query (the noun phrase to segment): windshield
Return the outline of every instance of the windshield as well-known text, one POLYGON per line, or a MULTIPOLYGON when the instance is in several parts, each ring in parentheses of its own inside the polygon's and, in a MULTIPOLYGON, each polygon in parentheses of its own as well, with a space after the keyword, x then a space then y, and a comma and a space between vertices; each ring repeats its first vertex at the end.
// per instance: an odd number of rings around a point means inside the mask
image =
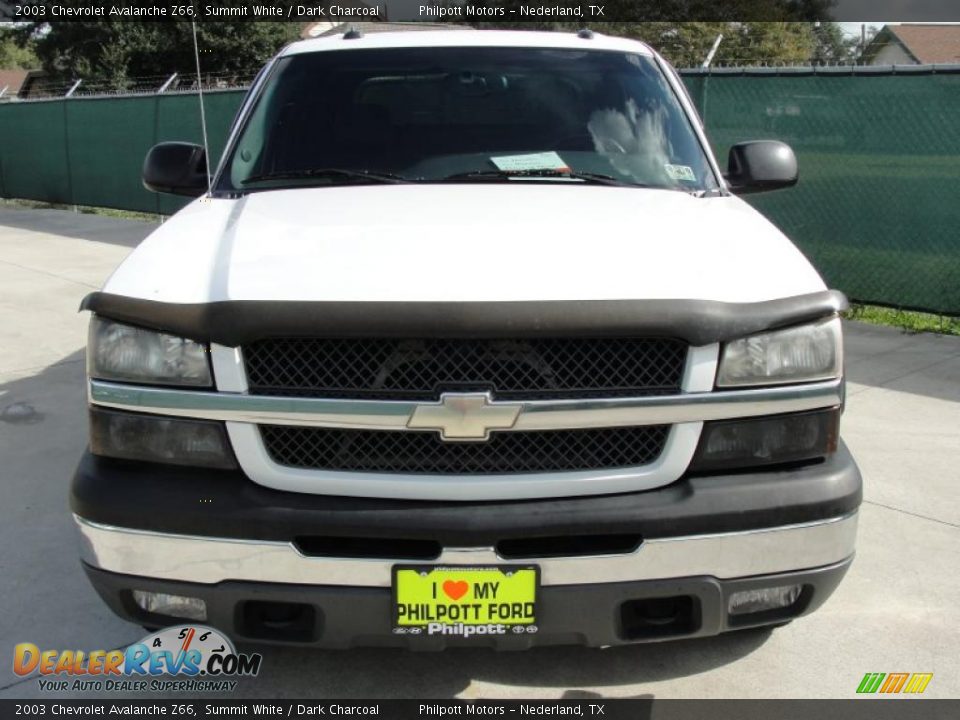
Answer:
POLYGON ((252 191, 276 188, 382 182, 582 182, 701 191, 718 187, 706 156, 665 75, 651 57, 628 53, 590 50, 455 47, 355 50, 298 54, 280 59, 261 93, 228 160, 219 184, 221 190, 252 191))

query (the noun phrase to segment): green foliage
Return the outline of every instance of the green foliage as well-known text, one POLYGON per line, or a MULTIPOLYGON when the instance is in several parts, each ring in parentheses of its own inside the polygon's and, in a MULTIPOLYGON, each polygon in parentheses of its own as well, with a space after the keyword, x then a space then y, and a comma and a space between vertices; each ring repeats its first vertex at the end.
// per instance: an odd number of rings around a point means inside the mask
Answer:
MULTIPOLYGON (((537 19, 519 15, 525 0, 465 0, 464 7, 502 9, 510 21, 490 20, 490 14, 461 17, 460 22, 481 28, 573 31, 588 25, 605 34, 634 38, 647 42, 677 67, 695 67, 702 63, 719 34, 724 36, 714 59, 714 64, 749 65, 806 63, 829 52, 819 47, 829 40, 842 40, 842 35, 821 40, 814 23, 826 19, 832 0, 728 0, 721 4, 704 0, 606 0, 603 4, 606 17, 648 17, 646 22, 611 22, 585 16, 578 18, 537 19), (699 12, 718 18, 711 22, 676 22, 674 18, 695 15, 699 12), (749 22, 737 21, 745 15, 759 20, 749 22)), ((462 0, 448 0, 447 5, 460 5, 462 0)), ((820 26, 834 26, 823 21, 820 26)))
MULTIPOLYGON (((33 42, 43 68, 52 79, 70 80, 81 77, 86 81, 104 82, 119 90, 129 86, 132 77, 163 76, 173 73, 188 74, 195 72, 191 26, 189 22, 97 21, 42 24, 36 23, 25 24, 17 29, 20 36, 33 42)), ((197 22, 197 32, 201 66, 209 72, 246 75, 257 69, 284 45, 296 37, 299 25, 287 23, 223 21, 197 22)))
POLYGON ((0 26, 0 69, 33 69, 39 67, 40 62, 33 50, 33 43, 28 41, 21 46, 19 38, 15 33, 0 26))
MULTIPOLYGON (((814 30, 815 47, 813 57, 814 62, 824 64, 855 64, 859 61, 863 50, 860 37, 845 35, 838 23, 820 23, 814 30)), ((866 39, 868 43, 877 32, 875 26, 868 29, 866 39)))
POLYGON ((694 22, 684 23, 636 23, 628 35, 646 41, 677 67, 697 67, 704 61, 718 35, 724 35, 713 60, 714 65, 800 64, 808 61, 812 55, 814 47, 813 24, 801 22, 694 22))
POLYGON ((131 211, 109 208, 46 202, 33 200, 0 198, 0 207, 66 210, 84 214, 88 214, 123 219, 159 223, 164 216, 154 213, 131 211))
MULTIPOLYGON (((738 65, 799 64, 808 62, 815 56, 816 40, 813 23, 805 22, 651 22, 634 23, 608 22, 592 25, 598 32, 641 40, 649 44, 677 67, 697 67, 704 61, 718 35, 724 35, 714 59, 714 64, 738 65)), ((557 22, 504 22, 474 23, 481 28, 530 29, 573 31, 590 24, 582 22, 557 22)))
POLYGON ((849 319, 877 325, 885 325, 900 328, 912 333, 929 332, 951 335, 960 335, 960 319, 942 315, 904 310, 893 308, 856 304, 844 315, 849 319))

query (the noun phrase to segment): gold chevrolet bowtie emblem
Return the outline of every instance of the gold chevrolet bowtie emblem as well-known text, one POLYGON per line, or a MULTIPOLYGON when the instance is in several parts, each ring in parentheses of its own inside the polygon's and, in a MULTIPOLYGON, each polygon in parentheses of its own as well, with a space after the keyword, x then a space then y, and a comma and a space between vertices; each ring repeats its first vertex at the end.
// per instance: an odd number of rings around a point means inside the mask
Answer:
POLYGON ((444 440, 487 440, 491 430, 508 429, 514 426, 522 408, 521 404, 493 403, 489 393, 444 393, 439 403, 419 405, 412 414, 407 424, 407 428, 438 430, 444 440))

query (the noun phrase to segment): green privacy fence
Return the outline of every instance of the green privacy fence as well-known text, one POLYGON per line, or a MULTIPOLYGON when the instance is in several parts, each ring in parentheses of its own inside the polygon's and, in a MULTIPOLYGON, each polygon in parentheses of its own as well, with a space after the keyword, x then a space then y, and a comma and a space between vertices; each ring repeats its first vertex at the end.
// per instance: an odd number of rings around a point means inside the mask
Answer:
POLYGON ((713 146, 723 164, 730 144, 756 138, 780 139, 790 144, 799 156, 800 182, 794 189, 748 198, 796 242, 831 285, 860 301, 960 315, 960 68, 931 68, 892 72, 868 68, 803 71, 715 71, 711 74, 686 74, 685 80, 704 117, 713 146))
MULTIPOLYGON (((800 160, 801 182, 795 189, 748 198, 800 245, 830 284, 860 301, 960 315, 960 69, 930 68, 907 72, 859 68, 840 70, 724 70, 684 72, 684 78, 705 120, 715 151, 724 164, 729 145, 746 139, 781 138, 793 146, 800 160)), ((184 199, 150 193, 140 184, 140 168, 147 149, 159 140, 202 140, 196 95, 171 95, 73 99, 0 105, 0 196, 165 213, 182 207, 184 199)), ((212 155, 219 157, 230 123, 242 99, 243 91, 219 91, 205 94, 212 155)))
MULTIPOLYGON (((196 94, 170 94, 23 102, 0 105, 0 196, 168 214, 182 207, 187 199, 151 193, 143 187, 140 178, 144 156, 151 145, 164 140, 184 140, 202 143, 202 131, 196 94)), ((231 122, 242 100, 244 91, 212 91, 204 94, 211 150, 214 157, 219 157, 231 122)))

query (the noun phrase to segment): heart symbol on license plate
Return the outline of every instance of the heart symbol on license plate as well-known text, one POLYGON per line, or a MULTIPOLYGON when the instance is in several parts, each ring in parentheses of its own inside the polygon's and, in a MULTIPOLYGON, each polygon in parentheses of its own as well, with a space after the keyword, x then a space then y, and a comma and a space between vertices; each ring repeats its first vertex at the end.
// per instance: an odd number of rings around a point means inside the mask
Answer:
POLYGON ((469 588, 469 584, 463 580, 458 581, 446 580, 442 587, 445 594, 455 601, 458 600, 466 594, 469 588))

